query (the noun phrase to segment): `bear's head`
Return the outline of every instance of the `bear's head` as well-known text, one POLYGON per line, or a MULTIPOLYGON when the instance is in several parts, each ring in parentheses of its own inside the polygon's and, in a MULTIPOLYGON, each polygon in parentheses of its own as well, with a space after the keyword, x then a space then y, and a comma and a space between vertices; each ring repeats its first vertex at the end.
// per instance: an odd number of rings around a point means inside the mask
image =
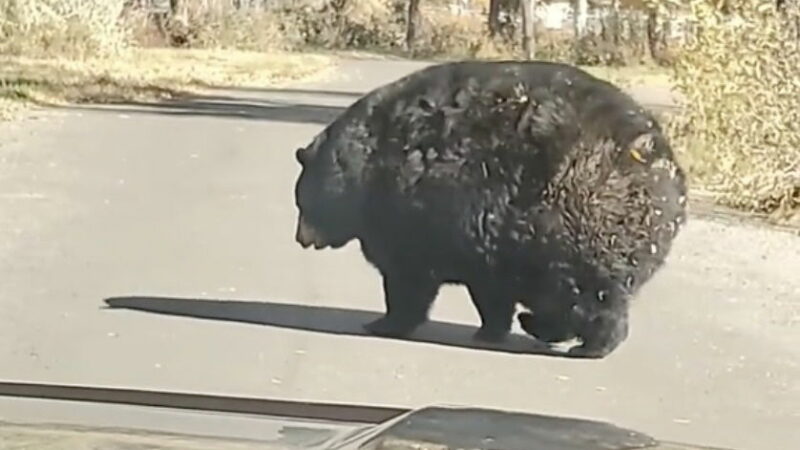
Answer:
POLYGON ((295 156, 302 169, 295 186, 295 200, 298 211, 298 215, 295 239, 304 249, 312 246, 317 249, 342 247, 357 236, 359 215, 358 206, 358 195, 351 187, 345 169, 338 159, 336 150, 325 144, 324 132, 308 146, 297 149, 295 156))

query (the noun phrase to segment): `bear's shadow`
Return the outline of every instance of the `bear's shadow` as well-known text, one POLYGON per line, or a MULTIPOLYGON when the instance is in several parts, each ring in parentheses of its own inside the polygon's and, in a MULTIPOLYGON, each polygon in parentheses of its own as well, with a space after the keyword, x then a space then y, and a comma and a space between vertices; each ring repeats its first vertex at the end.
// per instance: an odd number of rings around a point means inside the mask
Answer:
MULTIPOLYGON (((379 312, 340 308, 259 301, 221 300, 144 296, 110 297, 104 301, 110 309, 125 309, 167 315, 243 323, 337 335, 360 336, 373 339, 393 339, 373 336, 364 331, 363 325, 382 316, 379 312)), ((473 340, 472 335, 477 330, 475 326, 431 320, 423 325, 410 336, 398 340, 496 352, 567 357, 571 356, 561 351, 551 349, 526 336, 514 333, 501 343, 486 343, 473 340)))

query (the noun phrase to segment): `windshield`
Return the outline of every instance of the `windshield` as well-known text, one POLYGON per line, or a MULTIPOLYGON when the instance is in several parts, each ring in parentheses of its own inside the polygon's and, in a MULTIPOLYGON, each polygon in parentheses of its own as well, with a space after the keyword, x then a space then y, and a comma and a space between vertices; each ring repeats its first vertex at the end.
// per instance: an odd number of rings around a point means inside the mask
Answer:
MULTIPOLYGON (((800 34, 796 2, 734 1, 719 9, 711 2, 412 0, 235 1, 9 0, 0 7, 0 380, 408 408, 450 404, 606 421, 668 440, 737 449, 787 449, 800 441, 800 295, 798 80, 800 34)), ((16 422, 11 407, 0 410, 0 421, 16 422)))

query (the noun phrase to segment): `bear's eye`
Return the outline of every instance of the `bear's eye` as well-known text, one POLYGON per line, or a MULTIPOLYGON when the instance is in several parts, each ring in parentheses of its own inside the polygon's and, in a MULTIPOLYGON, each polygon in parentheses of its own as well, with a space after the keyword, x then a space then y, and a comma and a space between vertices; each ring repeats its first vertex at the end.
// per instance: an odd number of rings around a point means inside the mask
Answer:
POLYGON ((433 102, 432 102, 426 98, 423 97, 419 99, 418 104, 419 106, 424 112, 429 113, 433 112, 435 110, 435 106, 433 102))

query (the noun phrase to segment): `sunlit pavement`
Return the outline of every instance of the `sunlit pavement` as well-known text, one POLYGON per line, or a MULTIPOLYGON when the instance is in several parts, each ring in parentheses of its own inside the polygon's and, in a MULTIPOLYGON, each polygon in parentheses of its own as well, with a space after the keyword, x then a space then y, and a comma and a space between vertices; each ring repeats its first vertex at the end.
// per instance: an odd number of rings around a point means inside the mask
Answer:
MULTIPOLYGON (((416 407, 432 403, 456 403, 604 420, 671 440, 744 449, 790 449, 800 442, 800 243, 796 236, 749 226, 693 219, 680 235, 666 268, 645 288, 633 310, 631 337, 612 355, 598 362, 519 354, 519 339, 500 352, 473 348, 469 337, 479 320, 463 288, 444 288, 428 325, 408 342, 362 336, 360 326, 383 309, 379 274, 364 262, 355 243, 337 251, 302 250, 293 240, 295 212, 292 186, 299 169, 292 154, 362 92, 420 66, 416 62, 345 61, 333 78, 280 91, 228 91, 195 101, 155 106, 134 105, 72 108, 43 112, 36 120, 0 125, 0 375, 1 379, 101 385, 416 407), (105 299, 113 297, 144 310, 106 309, 105 299)), ((642 101, 661 103, 642 88, 635 89, 642 101)))

